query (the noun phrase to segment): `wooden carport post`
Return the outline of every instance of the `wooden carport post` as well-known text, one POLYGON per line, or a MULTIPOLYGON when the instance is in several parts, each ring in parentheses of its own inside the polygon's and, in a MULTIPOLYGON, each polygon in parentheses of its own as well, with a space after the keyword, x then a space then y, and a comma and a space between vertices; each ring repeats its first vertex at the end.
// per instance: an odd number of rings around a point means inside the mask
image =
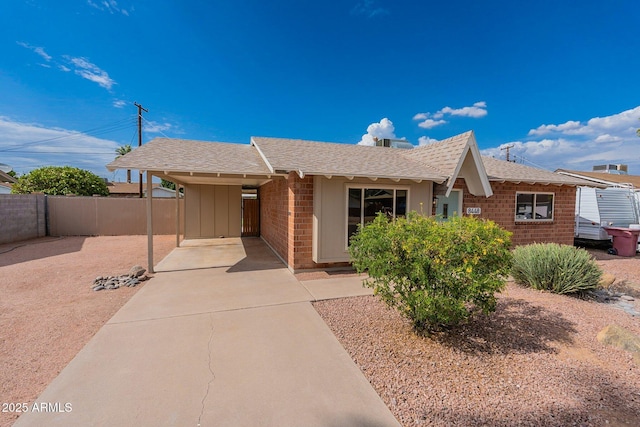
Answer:
POLYGON ((176 183, 175 185, 176 193, 176 197, 175 195, 176 201, 176 247, 179 247, 180 243, 180 206, 179 202, 180 198, 179 196, 180 188, 180 184, 176 183))
POLYGON ((148 249, 148 269, 149 273, 154 273, 153 256, 153 226, 152 219, 153 221, 152 208, 152 175, 150 171, 147 171, 146 175, 147 183, 147 199, 146 203, 147 219, 147 227, 148 249))

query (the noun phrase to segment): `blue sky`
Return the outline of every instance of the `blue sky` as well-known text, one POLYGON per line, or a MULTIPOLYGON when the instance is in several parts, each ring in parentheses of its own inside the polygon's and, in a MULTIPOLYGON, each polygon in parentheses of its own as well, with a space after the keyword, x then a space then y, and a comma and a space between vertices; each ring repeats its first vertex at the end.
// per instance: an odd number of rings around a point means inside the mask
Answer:
POLYGON ((512 154, 520 161, 552 170, 559 167, 587 170, 598 163, 627 163, 631 173, 640 174, 640 140, 634 132, 640 125, 640 1, 456 1, 352 0, 313 2, 297 0, 172 1, 108 0, 16 0, 3 3, 0 23, 0 163, 10 164, 19 174, 44 165, 70 165, 85 168, 110 179, 125 180, 124 172, 109 173, 104 165, 114 158, 116 148, 125 144, 137 145, 135 100, 149 110, 145 115, 143 142, 159 136, 227 142, 248 143, 251 136, 270 136, 348 143, 369 142, 373 136, 405 138, 416 145, 448 137, 472 129, 484 154, 504 157, 503 145, 513 144, 512 154))

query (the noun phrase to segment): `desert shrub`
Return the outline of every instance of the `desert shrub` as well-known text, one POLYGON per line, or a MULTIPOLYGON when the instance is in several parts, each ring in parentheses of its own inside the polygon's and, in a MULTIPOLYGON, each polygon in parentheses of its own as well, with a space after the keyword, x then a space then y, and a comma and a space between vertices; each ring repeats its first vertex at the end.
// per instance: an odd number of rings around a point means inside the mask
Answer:
POLYGON ((351 239, 349 250, 353 264, 358 272, 368 271, 369 279, 364 282, 390 306, 394 307, 413 322, 413 327, 420 331, 437 331, 453 326, 466 320, 476 311, 487 313, 495 311, 496 303, 495 293, 503 289, 510 266, 510 233, 502 229, 492 222, 468 217, 457 217, 443 222, 411 212, 408 217, 390 220, 380 213, 373 222, 361 228, 351 239))
POLYGON ((596 288, 603 272, 586 250, 567 245, 561 245, 553 243, 533 244, 517 247, 513 252, 513 264, 511 274, 517 283, 537 289, 550 291, 560 294, 576 293, 596 288))

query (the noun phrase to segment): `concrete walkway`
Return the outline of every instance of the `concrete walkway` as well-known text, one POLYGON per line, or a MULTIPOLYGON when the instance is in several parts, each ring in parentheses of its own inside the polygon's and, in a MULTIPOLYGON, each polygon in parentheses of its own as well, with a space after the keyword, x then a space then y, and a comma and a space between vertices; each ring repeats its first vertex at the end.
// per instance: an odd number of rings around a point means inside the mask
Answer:
POLYGON ((174 251, 157 266, 158 273, 100 330, 38 398, 37 403, 50 403, 48 412, 28 412, 18 419, 16 426, 78 426, 82 425, 165 426, 399 426, 396 420, 311 305, 311 300, 371 293, 360 285, 360 278, 316 280, 301 284, 259 239, 217 239, 209 241, 189 242, 174 251))

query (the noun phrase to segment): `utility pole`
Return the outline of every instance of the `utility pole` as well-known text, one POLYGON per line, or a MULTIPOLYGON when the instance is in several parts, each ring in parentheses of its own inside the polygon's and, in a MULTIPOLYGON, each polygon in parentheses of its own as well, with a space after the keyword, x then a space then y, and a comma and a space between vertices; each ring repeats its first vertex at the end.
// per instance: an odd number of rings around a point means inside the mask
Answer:
POLYGON ((500 148, 500 150, 506 150, 506 161, 509 162, 510 162, 510 149, 513 148, 514 148, 514 144, 511 144, 504 147, 500 148))
MULTIPOLYGON (((147 112, 149 111, 136 102, 133 103, 138 109, 138 147, 142 146, 142 111, 147 112)), ((142 171, 139 171, 139 197, 142 199, 143 195, 142 171)), ((152 195, 148 195, 149 197, 152 195)))

